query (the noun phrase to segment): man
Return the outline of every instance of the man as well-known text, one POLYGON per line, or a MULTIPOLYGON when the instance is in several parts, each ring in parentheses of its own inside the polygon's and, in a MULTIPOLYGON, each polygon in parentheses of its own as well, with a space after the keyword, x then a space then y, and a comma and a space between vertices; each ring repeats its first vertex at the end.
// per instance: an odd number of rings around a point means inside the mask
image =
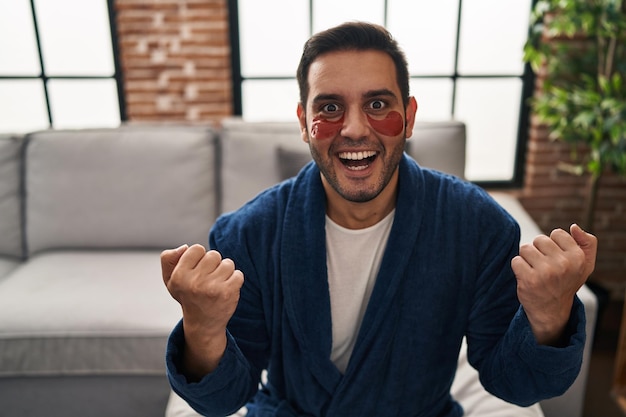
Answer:
POLYGON ((556 230, 519 249, 519 226, 477 186, 421 167, 403 153, 406 139, 411 136, 417 109, 416 100, 409 95, 407 60, 384 28, 364 23, 348 23, 314 35, 305 45, 297 75, 301 94, 297 110, 303 140, 308 143, 314 160, 295 177, 268 190, 237 211, 220 217, 210 232, 210 252, 198 245, 165 251, 162 255, 163 277, 169 292, 182 305, 183 319, 170 336, 167 353, 168 374, 173 389, 203 415, 228 416, 248 402, 248 416, 462 416, 463 410, 449 395, 463 336, 467 337, 470 363, 479 370, 485 389, 508 401, 524 406, 565 391, 578 375, 585 338, 583 306, 575 295, 594 267, 597 241, 574 224, 569 231, 556 230), (267 368, 267 382, 259 390, 260 373, 267 368))

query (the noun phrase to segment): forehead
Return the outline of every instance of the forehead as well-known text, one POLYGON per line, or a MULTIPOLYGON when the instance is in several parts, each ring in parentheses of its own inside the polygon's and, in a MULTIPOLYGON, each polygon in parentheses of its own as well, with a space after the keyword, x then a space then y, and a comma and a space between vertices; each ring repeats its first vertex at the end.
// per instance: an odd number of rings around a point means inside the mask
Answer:
POLYGON ((354 96, 360 97, 370 91, 387 89, 400 97, 400 91, 397 80, 394 62, 389 55, 384 52, 375 50, 368 50, 362 51, 351 50, 347 51, 336 51, 320 55, 310 66, 308 75, 309 93, 309 100, 319 95, 333 94, 348 98, 354 96))

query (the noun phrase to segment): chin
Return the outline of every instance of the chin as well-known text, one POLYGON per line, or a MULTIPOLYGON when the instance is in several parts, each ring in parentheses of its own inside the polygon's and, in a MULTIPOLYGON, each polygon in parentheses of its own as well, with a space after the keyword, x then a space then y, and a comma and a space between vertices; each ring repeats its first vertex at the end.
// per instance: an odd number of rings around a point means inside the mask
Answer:
POLYGON ((365 203, 373 200, 379 195, 382 190, 366 190, 362 189, 352 190, 340 187, 339 185, 338 187, 332 186, 342 198, 348 201, 356 203, 365 203))

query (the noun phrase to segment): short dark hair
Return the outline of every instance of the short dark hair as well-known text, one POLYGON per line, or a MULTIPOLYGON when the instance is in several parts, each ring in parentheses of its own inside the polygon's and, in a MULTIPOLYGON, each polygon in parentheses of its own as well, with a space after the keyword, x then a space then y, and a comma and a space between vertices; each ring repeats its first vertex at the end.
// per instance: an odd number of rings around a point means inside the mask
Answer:
POLYGON ((402 96, 402 100, 405 107, 408 103, 409 93, 409 80, 408 65, 405 54, 400 48, 397 42, 385 28, 379 25, 365 22, 348 22, 313 35, 304 45, 303 51, 297 71, 297 79, 299 87, 301 104, 305 107, 309 91, 309 87, 307 78, 310 66, 320 55, 331 52, 353 50, 361 51, 368 50, 377 50, 387 53, 393 60, 396 70, 396 77, 402 96))

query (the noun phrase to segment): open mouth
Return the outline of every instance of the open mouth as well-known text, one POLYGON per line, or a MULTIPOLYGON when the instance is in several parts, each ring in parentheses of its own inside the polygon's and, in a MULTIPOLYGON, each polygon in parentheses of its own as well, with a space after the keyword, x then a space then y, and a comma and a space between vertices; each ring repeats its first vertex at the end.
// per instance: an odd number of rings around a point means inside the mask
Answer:
POLYGON ((362 151, 360 152, 342 152, 338 154, 340 160, 348 169, 355 170, 364 170, 375 160, 377 156, 377 152, 373 151, 362 151))

